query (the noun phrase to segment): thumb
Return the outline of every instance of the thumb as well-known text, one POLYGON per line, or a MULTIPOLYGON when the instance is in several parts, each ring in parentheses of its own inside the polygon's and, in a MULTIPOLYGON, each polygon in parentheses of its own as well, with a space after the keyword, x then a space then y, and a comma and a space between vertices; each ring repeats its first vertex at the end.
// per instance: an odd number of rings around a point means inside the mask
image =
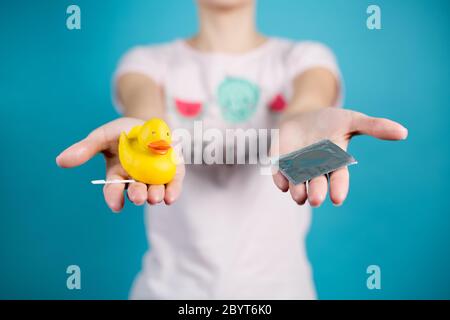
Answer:
POLYGON ((408 130, 400 124, 389 119, 370 117, 366 115, 361 113, 355 112, 352 119, 351 130, 354 135, 362 134, 371 136, 379 139, 388 140, 403 140, 407 138, 408 134, 408 130))
POLYGON ((84 139, 72 145, 62 152, 57 156, 56 161, 57 165, 63 168, 69 168, 79 166, 83 164, 89 160, 93 157, 98 153, 106 149, 106 141, 101 131, 102 129, 101 127, 95 130, 84 139))

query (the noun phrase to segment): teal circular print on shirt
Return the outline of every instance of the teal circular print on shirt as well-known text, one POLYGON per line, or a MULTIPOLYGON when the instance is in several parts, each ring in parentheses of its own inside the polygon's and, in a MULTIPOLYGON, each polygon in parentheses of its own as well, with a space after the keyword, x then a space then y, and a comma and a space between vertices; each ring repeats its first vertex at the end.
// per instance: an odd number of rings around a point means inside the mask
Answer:
POLYGON ((244 79, 238 78, 227 77, 220 85, 217 92, 218 100, 224 119, 231 122, 242 122, 247 120, 256 110, 259 98, 259 89, 256 85, 249 81, 244 79))

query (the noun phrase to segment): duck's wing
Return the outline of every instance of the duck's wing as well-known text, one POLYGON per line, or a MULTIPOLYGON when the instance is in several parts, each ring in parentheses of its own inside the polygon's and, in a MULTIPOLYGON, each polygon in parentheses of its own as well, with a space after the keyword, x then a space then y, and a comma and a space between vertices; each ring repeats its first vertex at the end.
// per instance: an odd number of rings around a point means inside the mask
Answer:
POLYGON ((119 145, 128 145, 129 143, 127 135, 125 131, 122 131, 119 138, 119 145))
POLYGON ((138 136, 141 130, 142 126, 143 125, 136 125, 138 126, 134 126, 130 131, 127 136, 128 136, 129 139, 136 139, 138 136))
POLYGON ((119 157, 123 167, 126 169, 125 167, 127 166, 126 163, 130 163, 132 160, 132 151, 133 153, 130 143, 130 141, 126 133, 123 130, 120 135, 119 140, 119 144, 118 148, 119 153, 119 157))

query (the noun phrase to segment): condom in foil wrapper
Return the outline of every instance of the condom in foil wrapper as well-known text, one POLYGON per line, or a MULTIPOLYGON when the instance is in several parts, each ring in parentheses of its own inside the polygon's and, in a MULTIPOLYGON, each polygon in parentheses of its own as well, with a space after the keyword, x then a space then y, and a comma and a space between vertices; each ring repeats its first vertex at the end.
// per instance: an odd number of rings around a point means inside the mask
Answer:
POLYGON ((278 165, 279 169, 286 178, 295 185, 311 180, 312 178, 327 174, 339 168, 358 163, 351 155, 329 140, 323 140, 314 144, 282 156, 278 160, 278 165))

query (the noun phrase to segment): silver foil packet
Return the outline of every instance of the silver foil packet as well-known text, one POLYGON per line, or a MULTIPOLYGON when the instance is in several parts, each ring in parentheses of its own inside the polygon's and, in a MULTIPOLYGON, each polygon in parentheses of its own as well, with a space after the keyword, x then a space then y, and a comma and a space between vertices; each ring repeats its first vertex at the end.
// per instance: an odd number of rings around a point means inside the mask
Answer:
POLYGON ((278 166, 283 175, 291 182, 296 185, 307 181, 311 179, 334 171, 339 168, 358 163, 351 155, 329 140, 323 140, 309 146, 281 156, 278 160, 278 166))

